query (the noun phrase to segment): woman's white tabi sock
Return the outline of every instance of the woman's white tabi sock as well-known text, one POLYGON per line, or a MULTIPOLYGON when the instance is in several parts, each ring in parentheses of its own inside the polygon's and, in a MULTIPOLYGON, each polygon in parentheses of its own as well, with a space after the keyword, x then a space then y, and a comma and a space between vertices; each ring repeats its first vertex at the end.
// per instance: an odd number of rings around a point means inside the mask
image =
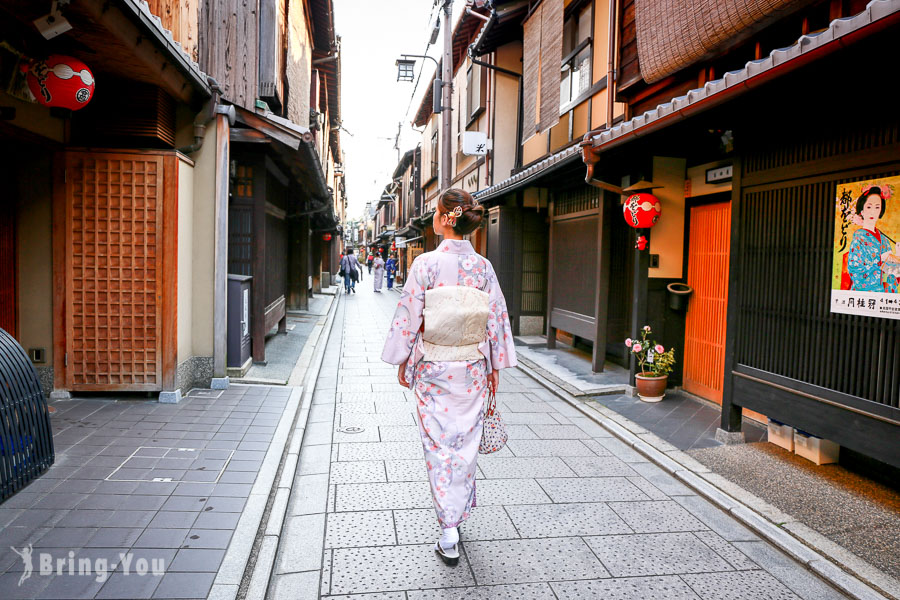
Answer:
POLYGON ((441 547, 446 550, 455 546, 459 540, 459 535, 457 527, 450 527, 442 530, 442 535, 439 541, 441 547))

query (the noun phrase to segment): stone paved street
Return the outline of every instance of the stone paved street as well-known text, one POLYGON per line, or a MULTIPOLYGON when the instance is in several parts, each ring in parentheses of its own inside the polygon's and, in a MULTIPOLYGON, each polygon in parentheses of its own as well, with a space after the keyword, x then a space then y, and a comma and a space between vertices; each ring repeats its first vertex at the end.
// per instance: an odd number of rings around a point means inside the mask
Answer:
POLYGON ((415 419, 413 395, 396 383, 396 368, 379 361, 385 332, 399 296, 394 292, 374 293, 367 279, 355 295, 343 296, 316 391, 301 454, 301 493, 292 500, 270 594, 276 597, 317 597, 313 586, 318 583, 320 597, 402 600, 473 598, 757 599, 835 599, 845 597, 647 460, 518 369, 504 371, 498 400, 511 437, 506 448, 494 455, 479 457, 477 507, 472 518, 461 526, 462 556, 458 567, 445 567, 431 549, 440 531, 433 511, 415 419), (324 526, 323 542, 308 533, 324 526))

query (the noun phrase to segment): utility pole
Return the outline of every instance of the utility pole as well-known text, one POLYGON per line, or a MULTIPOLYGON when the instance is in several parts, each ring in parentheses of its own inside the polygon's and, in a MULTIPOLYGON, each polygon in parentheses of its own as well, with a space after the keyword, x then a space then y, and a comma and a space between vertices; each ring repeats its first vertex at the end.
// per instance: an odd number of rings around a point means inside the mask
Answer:
POLYGON ((450 188, 451 183, 452 155, 452 117, 451 113, 453 68, 452 61, 452 0, 444 0, 443 10, 444 14, 444 44, 442 64, 442 78, 441 119, 442 129, 441 133, 442 151, 440 171, 440 187, 442 192, 450 188))

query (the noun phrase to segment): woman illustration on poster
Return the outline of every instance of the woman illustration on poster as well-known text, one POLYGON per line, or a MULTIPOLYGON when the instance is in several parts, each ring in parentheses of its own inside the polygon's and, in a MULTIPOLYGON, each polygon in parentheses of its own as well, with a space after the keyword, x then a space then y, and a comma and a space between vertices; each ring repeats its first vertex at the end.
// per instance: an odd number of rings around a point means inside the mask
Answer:
POLYGON ((891 248, 897 243, 876 227, 877 223, 885 214, 887 201, 891 195, 889 186, 873 186, 865 187, 857 201, 852 221, 861 228, 854 233, 850 248, 847 269, 852 280, 851 290, 856 291, 898 293, 898 283, 897 274, 900 270, 900 259, 891 248), (885 280, 884 271, 892 271, 885 280))

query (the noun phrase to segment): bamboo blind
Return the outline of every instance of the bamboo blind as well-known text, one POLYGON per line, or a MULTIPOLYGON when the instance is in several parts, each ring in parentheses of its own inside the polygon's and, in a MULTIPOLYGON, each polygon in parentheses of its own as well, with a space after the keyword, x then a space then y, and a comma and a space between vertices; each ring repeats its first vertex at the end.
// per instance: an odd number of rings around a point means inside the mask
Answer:
POLYGON ((559 122, 560 97, 560 72, 562 56, 562 40, 564 21, 564 0, 543 0, 524 24, 523 51, 523 102, 524 106, 522 138, 522 144, 537 133, 548 130, 559 122))
POLYGON ((769 18, 777 18, 777 13, 793 9, 807 0, 634 0, 638 52, 641 74, 646 82, 653 83, 699 60, 718 49, 726 41, 769 18))

